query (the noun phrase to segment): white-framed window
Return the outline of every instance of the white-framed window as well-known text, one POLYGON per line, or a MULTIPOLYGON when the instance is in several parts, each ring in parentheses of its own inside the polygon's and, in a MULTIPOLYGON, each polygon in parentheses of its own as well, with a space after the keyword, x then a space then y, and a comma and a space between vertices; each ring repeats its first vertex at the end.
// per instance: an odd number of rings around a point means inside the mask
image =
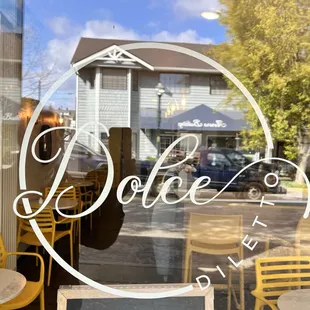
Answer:
POLYGON ((167 90, 174 94, 189 94, 190 92, 190 75, 188 74, 177 74, 167 73, 164 73, 160 74, 160 81, 164 86, 167 90))
POLYGON ((210 78, 210 94, 213 95, 226 95, 229 91, 227 84, 227 83, 222 75, 211 75, 210 78))
POLYGON ((127 90, 127 70, 125 69, 120 69, 116 68, 118 69, 102 69, 102 89, 119 90, 127 90))

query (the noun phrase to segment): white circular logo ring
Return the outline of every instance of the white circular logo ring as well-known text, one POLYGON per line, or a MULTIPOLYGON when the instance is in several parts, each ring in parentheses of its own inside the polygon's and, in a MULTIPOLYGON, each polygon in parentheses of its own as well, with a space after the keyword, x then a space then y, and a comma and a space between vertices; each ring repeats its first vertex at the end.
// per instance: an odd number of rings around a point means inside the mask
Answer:
MULTIPOLYGON (((261 110, 253 97, 241 82, 230 72, 218 63, 206 56, 192 50, 183 47, 170 44, 145 42, 147 43, 133 43, 121 46, 119 47, 125 51, 137 49, 163 49, 185 54, 200 60, 212 66, 232 81, 247 99, 256 113, 263 128, 267 143, 268 148, 272 151, 273 147, 272 137, 270 130, 261 110)), ((36 223, 35 219, 31 219, 30 223, 36 235, 45 249, 60 266, 66 270, 77 279, 94 288, 110 294, 131 298, 147 299, 166 298, 181 295, 193 290, 193 286, 189 285, 179 289, 162 292, 152 293, 141 293, 124 291, 112 288, 92 280, 80 273, 63 260, 47 241, 36 223)), ((67 80, 81 69, 99 57, 103 57, 107 53, 103 50, 77 63, 52 85, 38 105, 33 114, 26 129, 21 147, 19 170, 19 176, 20 188, 23 192, 27 190, 26 178, 25 173, 27 148, 29 143, 32 131, 36 121, 43 108, 55 91, 67 80)), ((23 197, 23 201, 26 213, 33 213, 28 199, 23 197)))

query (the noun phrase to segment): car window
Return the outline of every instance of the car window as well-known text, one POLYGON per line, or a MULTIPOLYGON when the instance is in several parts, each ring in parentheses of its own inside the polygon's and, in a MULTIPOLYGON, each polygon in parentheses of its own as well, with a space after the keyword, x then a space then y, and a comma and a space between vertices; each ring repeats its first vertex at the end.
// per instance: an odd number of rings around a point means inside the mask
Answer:
POLYGON ((233 163, 239 166, 243 166, 247 164, 248 162, 248 161, 245 156, 238 152, 233 151, 231 152, 227 152, 226 155, 233 163))
POLYGON ((219 153, 212 152, 210 153, 203 153, 200 162, 201 167, 202 166, 206 166, 218 168, 222 168, 225 166, 231 166, 231 164, 227 158, 223 154, 219 153))
POLYGON ((89 153, 86 149, 78 145, 75 145, 72 151, 72 154, 79 155, 88 155, 89 153))

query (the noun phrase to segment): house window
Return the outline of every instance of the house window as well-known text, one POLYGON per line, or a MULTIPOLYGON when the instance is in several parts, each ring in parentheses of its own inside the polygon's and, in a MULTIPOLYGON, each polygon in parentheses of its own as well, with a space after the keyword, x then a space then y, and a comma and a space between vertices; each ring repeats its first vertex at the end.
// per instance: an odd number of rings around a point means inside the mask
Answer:
POLYGON ((138 83, 138 71, 132 71, 132 91, 138 91, 139 84, 138 83))
POLYGON ((164 86, 167 90, 173 94, 189 94, 190 92, 190 76, 187 74, 160 74, 160 81, 164 86))
POLYGON ((103 69, 102 72, 102 89, 121 90, 127 90, 127 70, 125 69, 103 69))
POLYGON ((210 76, 210 94, 213 95, 226 95, 228 92, 228 88, 227 83, 224 79, 222 75, 214 75, 210 76))

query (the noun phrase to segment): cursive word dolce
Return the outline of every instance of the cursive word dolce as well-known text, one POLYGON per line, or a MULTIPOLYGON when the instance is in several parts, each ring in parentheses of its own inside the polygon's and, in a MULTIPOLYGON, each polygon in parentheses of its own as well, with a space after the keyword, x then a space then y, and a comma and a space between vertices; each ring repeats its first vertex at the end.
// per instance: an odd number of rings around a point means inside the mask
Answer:
MULTIPOLYGON (((181 197, 177 200, 168 201, 168 195, 169 189, 172 184, 177 184, 180 189, 184 180, 179 176, 175 176, 171 177, 166 180, 163 179, 162 186, 156 198, 151 201, 147 200, 153 183, 161 170, 167 170, 183 166, 195 153, 198 147, 199 142, 196 134, 187 134, 179 138, 168 147, 157 161, 152 170, 144 186, 142 186, 142 180, 137 176, 133 175, 125 177, 119 184, 116 192, 118 201, 124 205, 129 204, 135 197, 138 193, 142 193, 141 203, 144 208, 152 208, 160 199, 166 204, 174 204, 182 202, 184 199, 189 198, 191 202, 197 205, 204 205, 214 200, 236 179, 248 168, 267 159, 262 159, 251 163, 242 169, 215 195, 204 202, 201 198, 197 202, 196 197, 197 191, 206 187, 210 184, 211 180, 209 176, 203 176, 195 180, 189 190, 181 197), (166 165, 166 160, 168 156, 178 144, 188 139, 194 139, 195 145, 186 157, 182 160, 176 163, 170 165, 166 165), (129 194, 124 195, 125 190, 129 185, 132 190, 129 194)), ((48 195, 43 202, 41 207, 35 213, 27 213, 27 215, 22 215, 18 212, 17 207, 18 202, 21 198, 25 206, 31 211, 29 200, 24 197, 30 194, 35 194, 42 197, 43 193, 36 191, 26 191, 22 193, 14 200, 13 209, 16 215, 22 218, 29 219, 34 217, 42 211, 49 203, 54 196, 57 189, 65 173, 74 146, 80 133, 86 134, 92 137, 101 147, 107 159, 107 178, 103 190, 91 207, 79 214, 70 215, 62 213, 58 207, 58 203, 64 193, 72 188, 72 185, 62 191, 57 197, 55 205, 56 211, 62 216, 69 218, 79 218, 90 214, 100 207, 104 202, 108 196, 112 188, 114 179, 114 169, 112 157, 106 147, 99 138, 94 137, 92 133, 86 131, 85 128, 88 124, 79 129, 70 142, 65 152, 48 195)), ((35 152, 36 144, 43 135, 50 131, 61 129, 65 129, 68 127, 59 127, 57 128, 51 128, 37 136, 32 145, 32 155, 38 162, 45 163, 49 163, 57 158, 62 153, 60 148, 55 156, 48 160, 42 160, 36 156, 35 152)), ((309 200, 304 216, 308 218, 310 207, 309 200)), ((300 168, 292 163, 286 160, 278 158, 270 158, 273 159, 283 161, 290 163, 298 169, 300 168)), ((106 127, 99 123, 107 133, 108 134, 106 127)), ((306 178, 307 185, 309 185, 308 179, 306 178)), ((188 144, 193 146, 193 143, 188 144)))
POLYGON ((198 128, 205 127, 205 128, 210 127, 224 128, 228 125, 221 120, 217 120, 213 123, 204 123, 202 122, 198 119, 194 119, 192 122, 188 120, 183 122, 179 122, 178 125, 179 128, 182 129, 185 127, 189 127, 193 128, 194 127, 198 128))

